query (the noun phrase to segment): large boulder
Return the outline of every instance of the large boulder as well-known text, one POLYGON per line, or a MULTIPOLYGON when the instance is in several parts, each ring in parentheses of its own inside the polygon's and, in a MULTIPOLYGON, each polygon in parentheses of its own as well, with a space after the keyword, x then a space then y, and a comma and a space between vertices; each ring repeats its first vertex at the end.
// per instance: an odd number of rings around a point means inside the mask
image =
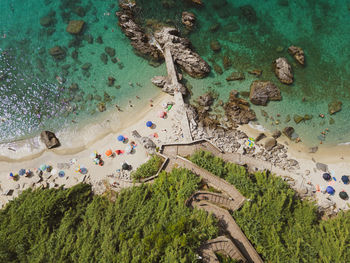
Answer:
POLYGON ((274 68, 275 74, 280 81, 285 84, 292 84, 293 82, 293 76, 292 69, 286 58, 281 57, 281 58, 276 59, 273 64, 274 66, 274 68))
POLYGON ((54 148, 60 146, 60 143, 58 139, 53 132, 47 131, 42 131, 40 135, 41 140, 43 141, 48 149, 54 148))
POLYGON ((199 105, 204 107, 211 106, 213 104, 214 100, 214 99, 211 93, 209 92, 208 92, 203 95, 199 96, 199 99, 198 97, 197 101, 199 105))
POLYGON ((268 138, 265 142, 265 146, 264 144, 265 149, 269 151, 276 146, 277 142, 275 138, 268 138))
POLYGON ((68 25, 66 29, 66 30, 68 33, 76 35, 81 33, 83 29, 85 22, 82 20, 71 20, 68 25))
POLYGON ((250 93, 249 98, 252 103, 256 105, 263 105, 263 106, 267 105, 268 101, 271 100, 281 100, 281 96, 279 88, 273 83, 269 81, 263 81, 255 80, 257 81, 253 81, 250 87, 250 93))
POLYGON ((341 110, 342 108, 342 102, 337 100, 334 101, 328 104, 328 110, 331 115, 341 110))
POLYGON ((294 128, 292 127, 285 127, 283 130, 283 134, 289 138, 290 139, 292 139, 292 136, 294 132, 294 128))
POLYGON ((232 72, 227 78, 226 76, 226 81, 230 81, 243 80, 245 79, 245 77, 244 73, 240 72, 232 72))
POLYGON ((288 49, 288 51, 294 58, 299 64, 304 65, 305 61, 305 57, 304 52, 302 49, 302 48, 295 46, 290 46, 288 49))
POLYGON ((184 11, 186 12, 182 12, 182 18, 181 20, 184 25, 189 29, 192 29, 196 20, 196 18, 195 14, 191 13, 192 12, 188 12, 184 11))
POLYGON ((191 50, 191 44, 189 40, 185 38, 180 37, 177 29, 170 27, 164 27, 153 35, 162 48, 166 47, 170 48, 171 54, 175 63, 177 64, 185 71, 191 76, 197 78, 202 78, 207 76, 210 72, 210 68, 207 62, 202 59, 198 54, 191 50))
POLYGON ((49 49, 49 54, 56 60, 63 60, 66 56, 66 51, 60 46, 56 46, 49 49))

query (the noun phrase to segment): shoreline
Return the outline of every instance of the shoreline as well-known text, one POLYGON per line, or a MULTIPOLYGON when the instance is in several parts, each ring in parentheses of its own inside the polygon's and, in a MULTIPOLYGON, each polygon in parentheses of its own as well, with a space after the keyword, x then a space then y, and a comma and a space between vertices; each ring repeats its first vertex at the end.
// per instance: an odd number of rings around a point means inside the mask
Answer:
MULTIPOLYGON (((49 151, 61 156, 77 154, 87 149, 107 136, 132 126, 132 124, 138 121, 152 109, 145 101, 141 101, 137 104, 133 104, 133 108, 126 106, 123 108, 123 112, 119 112, 114 108, 112 107, 101 116, 101 121, 95 121, 90 123, 85 120, 82 121, 78 126, 66 128, 55 133, 59 140, 62 146, 48 150, 42 141, 40 139, 40 135, 30 138, 9 143, 0 144, 0 162, 4 162, 15 163, 32 160, 40 157, 49 151), (133 120, 130 120, 130 113, 134 116, 133 120), (75 140, 78 136, 81 140, 75 141, 75 140), (10 148, 17 150, 15 151, 8 148, 10 148), (105 128, 105 132, 101 130, 105 128)), ((167 96, 167 94, 160 92, 157 96, 152 98, 154 106, 156 105, 167 96)))

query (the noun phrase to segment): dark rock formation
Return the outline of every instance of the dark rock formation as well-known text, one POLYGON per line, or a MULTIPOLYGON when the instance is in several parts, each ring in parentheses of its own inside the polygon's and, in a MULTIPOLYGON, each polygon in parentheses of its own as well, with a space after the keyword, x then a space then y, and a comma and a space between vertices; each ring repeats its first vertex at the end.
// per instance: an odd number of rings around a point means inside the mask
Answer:
POLYGON ((159 44, 163 47, 166 45, 169 47, 174 61, 178 65, 191 76, 197 78, 202 78, 208 75, 210 71, 210 68, 207 62, 202 59, 199 55, 191 50, 191 44, 189 40, 178 36, 179 32, 177 29, 169 27, 164 27, 160 31, 155 32, 155 37, 159 44))
POLYGON ((53 25, 55 23, 55 19, 53 17, 49 16, 45 16, 40 18, 40 22, 41 26, 45 27, 49 27, 53 25))
POLYGON ((316 163, 316 167, 319 171, 320 170, 324 172, 327 172, 328 170, 328 165, 326 164, 320 163, 316 163))
POLYGON ((273 64, 274 66, 274 70, 277 77, 282 83, 287 84, 292 84, 293 82, 293 76, 292 69, 286 58, 279 58, 275 60, 273 64))
POLYGON ((328 111, 331 115, 335 113, 340 111, 342 108, 342 102, 337 100, 334 101, 328 104, 328 111))
POLYGON ((56 60, 63 60, 66 56, 66 51, 60 46, 56 46, 54 47, 49 50, 49 54, 56 60))
POLYGON ((76 35, 81 33, 83 29, 85 22, 82 20, 71 20, 68 25, 66 29, 66 30, 68 33, 76 35))
POLYGON ((116 53, 114 48, 109 47, 105 47, 105 51, 110 57, 114 57, 116 53))
POLYGON ((146 58, 152 58, 155 60, 159 60, 162 56, 161 52, 157 47, 150 44, 151 37, 147 35, 144 31, 135 21, 134 14, 134 10, 137 4, 134 2, 127 3, 123 1, 119 2, 120 11, 116 13, 119 21, 119 25, 126 36, 131 40, 131 44, 138 55, 142 56, 146 58))
POLYGON ((228 81, 244 80, 245 78, 245 77, 244 73, 240 72, 233 72, 225 79, 228 81))
POLYGON ((108 60, 108 58, 106 54, 104 53, 103 52, 100 56, 101 61, 105 64, 107 64, 108 60))
POLYGON ((208 92, 203 95, 199 96, 199 99, 198 97, 197 101, 200 106, 207 107, 212 105, 214 101, 214 99, 211 93, 212 92, 208 92))
POLYGON ((283 130, 283 134, 289 138, 290 139, 292 139, 292 136, 294 132, 294 128, 292 127, 285 127, 283 130))
POLYGON ((42 131, 40 135, 41 140, 43 141, 48 149, 54 148, 60 146, 60 143, 58 139, 53 132, 47 131, 42 131))
POLYGON ((115 82, 115 78, 110 76, 108 78, 108 85, 109 87, 113 86, 115 82))
POLYGON ((187 27, 185 28, 192 29, 196 20, 195 14, 194 14, 190 12, 182 12, 182 17, 181 19, 182 23, 187 27))
POLYGON ((305 117, 303 117, 299 115, 295 114, 293 118, 294 118, 295 123, 298 124, 305 119, 303 118, 305 117))
POLYGON ((262 70, 256 69, 254 70, 252 70, 248 71, 249 74, 254 75, 258 77, 260 77, 262 73, 262 70))
POLYGON ((288 51, 295 59, 299 64, 304 65, 305 61, 305 57, 304 52, 300 47, 294 46, 290 46, 288 49, 288 51))
MULTIPOLYGON (((151 79, 151 80, 154 85, 160 88, 162 88, 162 91, 171 95, 174 95, 175 89, 176 87, 173 85, 171 85, 170 80, 169 81, 168 77, 162 76, 156 76, 151 79)), ((188 94, 187 93, 187 91, 186 87, 179 83, 179 84, 177 87, 181 89, 179 91, 184 95, 188 94)))
POLYGON ((249 95, 250 100, 253 104, 266 106, 269 100, 281 100, 281 96, 280 91, 276 85, 269 81, 259 81, 257 80, 253 82, 252 83, 250 87, 250 97, 249 95))
POLYGON ((210 46, 211 50, 215 52, 219 52, 221 49, 221 45, 219 41, 215 40, 214 40, 210 42, 210 46))
POLYGON ((273 132, 272 137, 276 139, 280 137, 281 135, 281 131, 277 130, 273 132))
POLYGON ((276 146, 277 142, 275 138, 268 138, 265 142, 265 146, 264 144, 265 149, 269 151, 276 146))
POLYGON ((266 136, 264 133, 258 133, 260 134, 256 137, 255 142, 258 142, 267 137, 266 136))
POLYGON ((249 102, 241 98, 237 98, 237 91, 234 90, 230 92, 230 94, 229 101, 223 106, 225 113, 226 117, 234 123, 239 124, 245 124, 249 123, 249 121, 257 119, 254 111, 250 109, 249 102))

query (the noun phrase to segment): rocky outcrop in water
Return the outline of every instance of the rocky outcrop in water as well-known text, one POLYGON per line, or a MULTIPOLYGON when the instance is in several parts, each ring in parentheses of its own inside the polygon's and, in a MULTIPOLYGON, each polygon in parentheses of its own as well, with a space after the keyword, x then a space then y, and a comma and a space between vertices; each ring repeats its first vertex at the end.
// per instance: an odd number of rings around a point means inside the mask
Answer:
POLYGON ((328 104, 328 111, 331 115, 337 113, 335 112, 339 112, 342 108, 342 102, 337 100, 334 101, 328 104))
POLYGON ((56 46, 49 49, 49 54, 56 60, 63 60, 66 56, 66 51, 60 46, 56 46))
POLYGON ((82 20, 71 20, 73 21, 69 21, 69 23, 66 29, 67 32, 71 34, 76 35, 81 33, 84 27, 85 22, 82 20))
MULTIPOLYGON (((152 78, 151 81, 154 85, 160 88, 162 88, 162 91, 171 95, 174 95, 175 89, 176 87, 173 85, 171 85, 170 80, 165 76, 156 76, 152 78)), ((187 94, 187 90, 180 82, 177 88, 180 88, 179 91, 181 94, 185 95, 187 94)))
POLYGON ((305 57, 304 52, 302 49, 302 48, 295 46, 290 46, 288 49, 288 51, 295 59, 299 64, 304 65, 305 61, 305 57))
POLYGON ((249 123, 249 121, 257 119, 254 111, 250 109, 250 107, 249 102, 241 98, 238 98, 238 91, 234 90, 230 92, 229 101, 222 107, 224 108, 226 117, 234 123, 239 124, 245 124, 249 123))
POLYGON ((186 12, 182 12, 182 16, 181 21, 186 27, 186 28, 191 29, 194 27, 194 24, 196 20, 196 18, 195 14, 191 13, 192 12, 188 12, 184 11, 186 12))
POLYGON ((273 83, 269 81, 259 81, 257 80, 253 82, 252 83, 250 87, 250 93, 249 98, 252 103, 256 105, 261 105, 266 106, 269 100, 281 100, 281 96, 279 88, 273 83))
POLYGON ((133 47, 137 54, 146 58, 152 58, 155 60, 159 60, 162 56, 160 50, 156 47, 150 44, 151 39, 144 31, 135 21, 134 14, 134 10, 136 7, 136 3, 132 2, 120 1, 119 3, 120 11, 116 13, 119 21, 119 25, 124 33, 130 40, 133 47))
POLYGON ((275 73, 277 77, 282 83, 287 84, 292 84, 293 82, 293 76, 292 69, 286 58, 281 57, 281 58, 276 59, 273 64, 275 73))
POLYGON ((164 27, 155 33, 155 38, 162 47, 166 45, 169 47, 174 61, 178 65, 191 76, 197 78, 202 78, 207 76, 210 72, 210 68, 207 62, 202 59, 198 54, 191 50, 191 44, 189 40, 185 38, 180 37, 177 29, 169 27, 164 27))
POLYGON ((289 138, 290 139, 292 139, 292 136, 294 132, 294 128, 289 126, 290 127, 285 127, 283 130, 283 134, 289 138))
POLYGON ((47 131, 42 131, 40 135, 41 140, 42 140, 48 149, 54 148, 60 146, 60 143, 58 139, 53 132, 47 131))

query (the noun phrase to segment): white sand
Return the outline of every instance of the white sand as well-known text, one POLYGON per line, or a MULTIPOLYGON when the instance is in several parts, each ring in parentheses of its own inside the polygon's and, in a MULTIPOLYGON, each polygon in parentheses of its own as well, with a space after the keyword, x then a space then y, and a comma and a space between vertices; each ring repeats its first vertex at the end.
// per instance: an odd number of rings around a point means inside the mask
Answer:
MULTIPOLYGON (((51 182, 68 187, 82 181, 84 176, 75 170, 79 167, 86 167, 88 171, 87 177, 91 183, 101 183, 101 180, 107 179, 111 182, 117 182, 120 187, 130 186, 132 183, 126 183, 121 179, 110 177, 108 175, 117 175, 116 170, 121 169, 122 163, 126 162, 132 166, 133 170, 146 161, 149 157, 145 149, 140 144, 136 147, 134 153, 130 154, 124 154, 110 158, 106 157, 104 153, 107 149, 116 150, 125 150, 126 146, 132 141, 136 141, 131 134, 132 130, 137 130, 141 136, 150 136, 155 143, 159 146, 166 142, 182 141, 181 135, 177 136, 180 132, 179 123, 174 117, 176 105, 168 112, 167 118, 163 119, 159 117, 159 112, 164 110, 163 104, 169 102, 173 102, 174 98, 167 94, 162 94, 153 100, 153 107, 148 106, 137 114, 133 110, 133 116, 126 112, 121 114, 128 117, 116 127, 113 127, 113 132, 103 135, 101 139, 99 133, 96 141, 89 142, 82 147, 70 148, 71 144, 66 141, 61 141, 62 146, 56 149, 39 151, 33 155, 28 155, 28 152, 21 151, 20 159, 11 159, 7 157, 0 159, 0 185, 3 192, 9 189, 17 189, 12 196, 0 195, 0 206, 18 195, 19 191, 32 186, 34 179, 20 176, 18 181, 14 181, 9 175, 10 172, 17 173, 21 168, 30 169, 38 168, 43 164, 52 166, 56 171, 63 170, 66 174, 62 179, 55 174, 49 179, 44 181, 51 182), (95 151, 101 154, 104 162, 103 166, 95 165, 90 155, 95 151), (77 161, 71 165, 69 169, 57 169, 58 163, 72 163, 72 159, 77 161), (117 136, 121 134, 129 139, 128 143, 117 142, 117 136), (154 129, 146 128, 146 122, 149 120, 156 124, 154 129), (158 134, 159 138, 154 138, 154 133, 158 134)), ((39 149, 44 147, 39 140, 39 149)), ((105 119, 104 122, 110 123, 109 119, 105 119)), ((103 128, 104 123, 100 123, 100 128, 103 128)), ((48 178, 44 173, 43 178, 48 178)), ((73 136, 79 136, 78 133, 73 136)))

